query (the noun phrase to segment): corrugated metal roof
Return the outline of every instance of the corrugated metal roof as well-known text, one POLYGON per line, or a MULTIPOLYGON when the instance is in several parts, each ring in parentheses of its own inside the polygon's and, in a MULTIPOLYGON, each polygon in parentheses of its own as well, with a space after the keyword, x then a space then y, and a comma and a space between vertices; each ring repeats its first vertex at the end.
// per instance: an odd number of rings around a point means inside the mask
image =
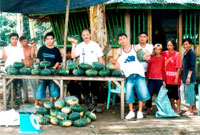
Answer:
POLYGON ((105 3, 108 4, 114 4, 118 3, 127 4, 193 4, 200 5, 200 0, 111 0, 105 3))

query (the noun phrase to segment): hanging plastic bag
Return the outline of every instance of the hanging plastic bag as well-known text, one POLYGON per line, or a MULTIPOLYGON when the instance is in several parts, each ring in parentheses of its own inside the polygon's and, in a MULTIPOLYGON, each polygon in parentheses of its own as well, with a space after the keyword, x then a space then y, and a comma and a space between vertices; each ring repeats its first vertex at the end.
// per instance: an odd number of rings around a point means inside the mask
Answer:
POLYGON ((171 105, 170 101, 168 97, 167 92, 168 90, 164 87, 162 86, 160 90, 155 103, 158 109, 158 111, 156 113, 156 117, 180 117, 180 115, 176 114, 172 108, 171 105))

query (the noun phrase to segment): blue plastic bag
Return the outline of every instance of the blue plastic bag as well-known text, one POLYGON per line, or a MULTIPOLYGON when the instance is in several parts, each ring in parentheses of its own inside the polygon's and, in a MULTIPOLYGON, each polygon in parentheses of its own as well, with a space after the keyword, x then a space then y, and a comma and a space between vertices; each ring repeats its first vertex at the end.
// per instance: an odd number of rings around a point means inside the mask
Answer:
POLYGON ((171 105, 170 101, 168 97, 167 92, 169 90, 165 89, 167 88, 162 86, 160 90, 155 103, 158 109, 158 111, 156 113, 156 117, 180 117, 180 115, 176 114, 172 108, 171 105))

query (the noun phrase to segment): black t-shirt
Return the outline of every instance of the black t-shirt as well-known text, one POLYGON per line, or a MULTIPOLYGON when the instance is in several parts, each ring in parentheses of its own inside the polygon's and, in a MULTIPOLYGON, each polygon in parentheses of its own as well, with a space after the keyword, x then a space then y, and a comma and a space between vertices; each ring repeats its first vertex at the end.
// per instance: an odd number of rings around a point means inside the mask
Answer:
POLYGON ((50 61, 51 63, 52 68, 57 62, 61 63, 62 61, 61 55, 59 49, 55 47, 50 49, 50 48, 45 47, 47 46, 44 46, 40 47, 37 54, 37 58, 41 60, 39 61, 45 61, 43 60, 50 61))

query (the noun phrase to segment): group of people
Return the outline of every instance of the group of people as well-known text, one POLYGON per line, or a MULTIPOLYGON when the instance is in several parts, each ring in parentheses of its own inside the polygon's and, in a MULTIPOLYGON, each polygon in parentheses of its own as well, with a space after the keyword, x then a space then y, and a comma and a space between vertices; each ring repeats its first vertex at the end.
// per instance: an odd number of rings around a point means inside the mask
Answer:
POLYGON ((175 40, 171 39, 167 39, 167 51, 162 51, 162 44, 155 44, 154 46, 151 44, 147 44, 148 36, 146 32, 141 32, 138 37, 139 39, 139 45, 132 45, 129 43, 127 35, 124 33, 118 34, 118 43, 123 47, 118 48, 117 52, 113 58, 112 62, 115 64, 115 68, 120 68, 124 73, 126 77, 126 81, 125 85, 126 91, 126 102, 129 107, 129 112, 125 118, 126 119, 131 119, 135 117, 135 112, 133 104, 137 95, 139 107, 137 114, 137 119, 143 118, 142 110, 144 101, 146 101, 146 113, 149 113, 152 109, 152 97, 154 93, 158 94, 162 86, 165 87, 168 91, 167 93, 171 103, 172 107, 177 114, 181 114, 180 103, 181 105, 180 92, 179 88, 181 84, 181 79, 184 84, 185 88, 185 95, 186 103, 189 104, 189 109, 182 115, 187 116, 194 115, 197 111, 195 98, 196 100, 195 91, 196 73, 195 69, 196 65, 196 56, 192 48, 192 43, 191 39, 183 39, 183 47, 185 50, 184 55, 182 60, 180 53, 175 50, 176 46, 175 40), (150 55, 144 55, 145 62, 138 61, 137 56, 137 51, 143 47, 150 55), (177 105, 175 107, 175 100, 177 105))
MULTIPOLYGON (((125 87, 126 91, 126 102, 129 107, 129 112, 125 119, 131 119, 135 117, 135 111, 133 105, 137 96, 139 107, 136 118, 140 119, 143 118, 143 104, 146 100, 146 114, 152 110, 152 97, 154 93, 158 94, 161 87, 166 87, 168 91, 168 95, 172 107, 176 113, 180 114, 181 111, 180 106, 181 101, 179 88, 181 84, 181 78, 185 88, 186 103, 190 105, 189 110, 182 114, 186 116, 192 115, 197 112, 195 101, 195 92, 194 88, 196 80, 195 68, 196 58, 194 51, 191 49, 192 43, 190 39, 183 39, 183 45, 185 52, 182 60, 180 53, 175 50, 176 46, 176 42, 172 39, 167 40, 167 50, 163 52, 161 44, 147 44, 148 36, 146 32, 142 32, 138 35, 139 45, 131 45, 126 34, 122 33, 118 35, 118 42, 122 47, 118 48, 112 59, 112 63, 114 64, 113 68, 120 69, 124 72, 126 79, 125 87), (137 51, 142 48, 146 49, 150 55, 146 55, 142 58, 146 61, 140 62, 137 57, 137 51), (177 105, 175 107, 175 100, 177 105)), ((2 48, 3 56, 2 56, 5 61, 5 67, 11 65, 15 62, 23 62, 27 68, 33 64, 35 57, 37 62, 44 61, 50 61, 53 68, 58 69, 62 61, 62 58, 59 49, 54 46, 55 39, 53 33, 47 33, 45 37, 46 45, 40 47, 36 56, 36 44, 28 45, 28 39, 24 36, 19 37, 15 32, 10 35, 10 40, 11 44, 9 46, 2 48), (18 38, 22 46, 17 46, 18 38)), ((40 100, 46 98, 46 89, 48 85, 49 91, 50 101, 56 100, 60 96, 59 88, 53 81, 47 80, 41 80, 37 81, 33 79, 23 79, 23 83, 19 80, 14 80, 15 97, 15 101, 19 100, 18 104, 22 104, 22 94, 25 103, 28 101, 28 94, 27 85, 29 82, 35 101, 35 106, 39 108, 40 100), (18 88, 24 86, 22 93, 18 88)), ((90 39, 91 35, 89 29, 84 29, 81 36, 83 40, 79 45, 73 39, 71 52, 66 53, 73 59, 79 58, 78 63, 84 63, 91 64, 94 62, 98 62, 105 64, 103 57, 104 55, 99 45, 90 39)), ((91 81, 82 81, 81 86, 82 92, 84 97, 85 107, 86 110, 90 109, 90 92, 92 96, 93 109, 97 112, 103 111, 97 106, 98 96, 99 82, 91 81)), ((79 90, 80 84, 74 81, 70 83, 72 88, 74 88, 76 84, 79 90)), ((73 93, 73 90, 70 92, 73 93)))

